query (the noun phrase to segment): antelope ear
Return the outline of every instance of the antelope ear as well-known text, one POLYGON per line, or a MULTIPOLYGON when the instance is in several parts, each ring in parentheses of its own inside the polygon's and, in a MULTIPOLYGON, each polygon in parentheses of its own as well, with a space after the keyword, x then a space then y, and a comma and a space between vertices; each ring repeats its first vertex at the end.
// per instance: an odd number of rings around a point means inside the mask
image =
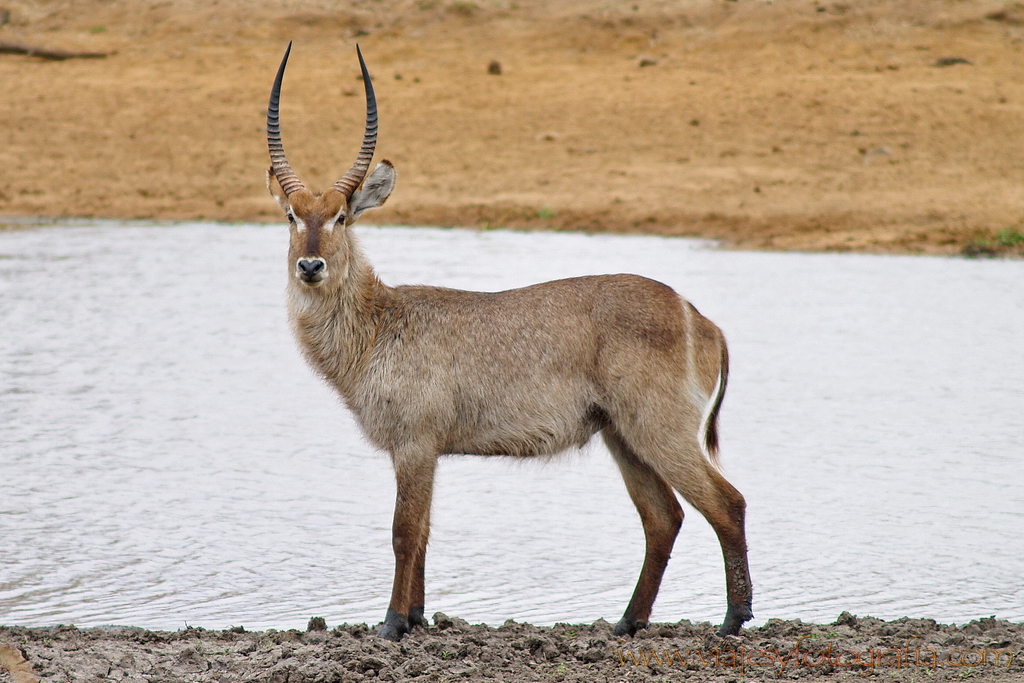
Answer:
POLYGON ((346 219, 346 224, 350 224, 366 210, 379 207, 383 205, 395 187, 396 177, 396 171, 389 160, 382 160, 374 169, 372 173, 366 178, 361 187, 354 192, 349 202, 349 213, 346 219))
POLYGON ((267 189, 277 202, 283 211, 287 214, 290 208, 290 205, 286 195, 284 192, 273 171, 273 166, 267 169, 266 178, 267 189))

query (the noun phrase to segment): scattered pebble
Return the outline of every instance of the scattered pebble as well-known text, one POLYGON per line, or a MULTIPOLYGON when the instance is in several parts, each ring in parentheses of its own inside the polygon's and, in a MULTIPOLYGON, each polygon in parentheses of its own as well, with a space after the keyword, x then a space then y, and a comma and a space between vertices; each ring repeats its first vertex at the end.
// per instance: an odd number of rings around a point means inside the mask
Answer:
POLYGON ((886 147, 878 147, 863 153, 863 163, 867 164, 873 159, 881 157, 887 157, 892 156, 892 152, 886 147))
POLYGON ((931 66, 938 67, 946 67, 961 64, 972 65, 972 62, 962 57, 942 57, 933 62, 931 66))

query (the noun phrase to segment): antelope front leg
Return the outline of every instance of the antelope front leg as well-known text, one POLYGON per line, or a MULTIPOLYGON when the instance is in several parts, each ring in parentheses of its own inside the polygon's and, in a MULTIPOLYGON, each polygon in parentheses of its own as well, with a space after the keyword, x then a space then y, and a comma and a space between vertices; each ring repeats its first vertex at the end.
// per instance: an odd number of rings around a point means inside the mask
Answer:
MULTIPOLYGON (((428 625, 424 616, 425 606, 425 561, 426 539, 415 563, 411 596, 411 605, 408 619, 410 628, 420 626, 424 627, 428 625)), ((429 510, 428 508, 426 526, 429 536, 429 510)))
POLYGON ((426 545, 429 534, 429 518, 434 474, 436 466, 436 455, 396 456, 393 459, 396 474, 397 492, 393 524, 393 546, 396 563, 392 595, 386 617, 377 635, 390 640, 397 641, 414 626, 424 624, 424 586, 423 579, 426 545))

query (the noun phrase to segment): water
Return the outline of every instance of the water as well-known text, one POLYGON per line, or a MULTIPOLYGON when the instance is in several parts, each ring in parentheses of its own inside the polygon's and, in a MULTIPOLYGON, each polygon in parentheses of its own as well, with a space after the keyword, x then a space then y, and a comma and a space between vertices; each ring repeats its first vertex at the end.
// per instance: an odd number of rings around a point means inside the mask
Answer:
MULTIPOLYGON (((392 569, 389 528, 395 487, 387 458, 366 445, 337 398, 306 369, 287 330, 284 303, 286 233, 282 226, 128 225, 92 222, 0 234, 0 624, 117 624, 169 629, 184 627, 302 628, 313 614, 334 622, 379 622, 388 601, 392 569)), ((638 272, 671 284, 726 331, 734 370, 721 419, 726 475, 746 496, 756 624, 773 617, 825 622, 844 610, 886 618, 921 616, 956 623, 987 615, 1024 620, 1024 542, 1024 261, 722 252, 699 242, 663 238, 361 227, 364 246, 385 281, 496 290, 558 277, 604 272, 638 272)), ((547 464, 449 457, 440 465, 427 567, 427 608, 496 625, 508 618, 542 624, 618 619, 637 577, 643 553, 642 529, 609 455, 597 444, 547 464)), ((724 611, 724 577, 718 543, 700 515, 690 508, 652 618, 720 621, 724 611)))

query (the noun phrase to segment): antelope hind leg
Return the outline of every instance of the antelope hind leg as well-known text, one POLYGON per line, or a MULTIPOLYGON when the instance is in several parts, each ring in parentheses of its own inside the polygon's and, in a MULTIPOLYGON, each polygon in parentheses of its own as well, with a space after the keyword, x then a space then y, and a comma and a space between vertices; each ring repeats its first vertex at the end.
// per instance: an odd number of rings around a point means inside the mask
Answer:
POLYGON ((722 625, 718 632, 720 636, 735 635, 739 632, 741 625, 753 617, 752 606, 752 586, 749 572, 745 528, 745 501, 742 495, 717 472, 713 472, 712 476, 720 493, 718 500, 723 502, 710 515, 705 514, 718 536, 722 548, 726 573, 727 595, 727 612, 722 625))
POLYGON ((683 521, 683 512, 671 487, 649 466, 642 462, 617 433, 611 428, 605 428, 602 435, 618 465, 630 496, 640 515, 645 534, 646 548, 644 563, 633 595, 622 618, 613 629, 614 635, 634 635, 637 630, 646 627, 669 559, 674 542, 683 521))
POLYGON ((737 635, 742 624, 752 618, 752 586, 749 572, 745 534, 745 501, 742 495, 705 459, 704 475, 699 482, 689 477, 677 483, 673 482, 678 491, 705 517, 716 533, 722 549, 726 576, 727 598, 727 612, 717 635, 737 635))

